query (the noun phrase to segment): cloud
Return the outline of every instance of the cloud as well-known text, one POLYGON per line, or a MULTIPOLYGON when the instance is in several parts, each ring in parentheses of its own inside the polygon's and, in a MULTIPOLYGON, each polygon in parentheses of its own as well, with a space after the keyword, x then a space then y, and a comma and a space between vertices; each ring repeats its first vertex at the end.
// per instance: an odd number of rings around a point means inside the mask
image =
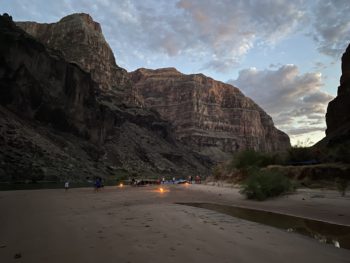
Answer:
POLYGON ((224 72, 235 67, 250 50, 256 45, 273 45, 295 30, 303 20, 305 16, 303 0, 272 0, 268 1, 252 0, 223 0, 219 1, 203 0, 158 1, 154 0, 139 1, 121 0, 116 1, 108 0, 95 0, 56 1, 48 5, 42 0, 21 1, 17 0, 8 0, 7 6, 15 13, 15 17, 23 17, 42 22, 52 22, 72 12, 86 12, 91 14, 95 20, 101 23, 106 37, 113 45, 114 50, 122 56, 130 50, 137 50, 149 58, 155 59, 180 56, 197 61, 204 68, 224 72))
POLYGON ((310 73, 300 74, 297 65, 283 65, 278 68, 259 70, 252 68, 241 70, 237 79, 228 81, 230 83, 241 89, 243 93, 250 97, 260 105, 266 112, 272 116, 277 127, 285 131, 291 135, 298 135, 318 131, 324 131, 325 127, 325 114, 328 103, 333 97, 321 90, 322 84, 323 86, 321 73, 310 73))
POLYGON ((223 0, 219 1, 205 0, 179 0, 167 1, 147 0, 143 1, 129 0, 70 0, 54 1, 48 4, 43 0, 4 0, 0 9, 13 15, 15 19, 24 20, 34 20, 40 22, 55 22, 64 16, 74 12, 86 12, 91 14, 96 21, 100 22, 107 39, 120 61, 129 69, 133 69, 133 61, 145 59, 154 63, 175 58, 195 62, 199 65, 196 70, 201 69, 212 70, 218 72, 227 72, 238 66, 251 50, 258 47, 270 48, 300 30, 306 29, 317 44, 319 52, 338 58, 342 54, 350 40, 350 6, 347 0, 318 0, 314 1, 298 0, 269 0, 265 1, 257 0, 223 0), (132 57, 133 51, 137 54, 143 54, 142 57, 132 57))
POLYGON ((311 16, 313 28, 310 34, 311 34, 318 45, 318 49, 321 53, 338 58, 344 51, 350 41, 350 19, 349 15, 350 11, 350 5, 348 0, 338 0, 334 1, 326 0, 320 0, 315 2, 315 5, 311 7, 312 11, 310 16, 311 16))
POLYGON ((347 0, 320 0, 313 2, 302 0, 291 1, 287 0, 271 0, 267 1, 253 0, 224 0, 220 1, 202 0, 156 1, 155 0, 139 1, 121 0, 117 1, 107 0, 95 0, 55 1, 49 4, 42 0, 21 1, 17 0, 5 0, 2 9, 18 17, 41 22, 53 22, 59 20, 62 16, 75 12, 86 12, 91 14, 95 20, 100 22, 107 36, 118 56, 127 57, 128 50, 137 50, 149 59, 157 60, 162 57, 169 57, 182 56, 200 62, 203 68, 220 72, 224 72, 237 66, 248 52, 258 46, 269 47, 274 45, 309 24, 309 34, 317 44, 319 52, 332 56, 339 57, 345 49, 350 40, 350 6, 347 0))
MULTIPOLYGON (((224 0, 220 1, 202 0, 182 0, 177 3, 177 7, 184 11, 179 18, 184 19, 191 29, 190 37, 186 39, 189 45, 196 41, 202 48, 209 59, 204 66, 210 69, 223 72, 237 65, 240 61, 255 45, 260 44, 270 45, 274 44, 295 30, 303 20, 305 14, 303 10, 303 1, 266 1, 224 0)), ((173 32, 178 32, 176 28, 173 32)))

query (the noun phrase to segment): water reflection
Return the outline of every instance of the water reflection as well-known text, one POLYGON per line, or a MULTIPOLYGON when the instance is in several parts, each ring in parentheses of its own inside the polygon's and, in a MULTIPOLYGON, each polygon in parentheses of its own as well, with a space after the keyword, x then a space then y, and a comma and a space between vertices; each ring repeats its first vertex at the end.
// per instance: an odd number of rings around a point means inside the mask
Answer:
POLYGON ((245 208, 207 203, 181 203, 179 204, 207 209, 243 219, 267 225, 279 228, 284 229, 288 232, 294 232, 311 237, 322 243, 332 244, 334 246, 338 248, 342 247, 343 248, 350 249, 350 227, 348 226, 333 224, 320 221, 297 217, 287 215, 264 211, 245 208))

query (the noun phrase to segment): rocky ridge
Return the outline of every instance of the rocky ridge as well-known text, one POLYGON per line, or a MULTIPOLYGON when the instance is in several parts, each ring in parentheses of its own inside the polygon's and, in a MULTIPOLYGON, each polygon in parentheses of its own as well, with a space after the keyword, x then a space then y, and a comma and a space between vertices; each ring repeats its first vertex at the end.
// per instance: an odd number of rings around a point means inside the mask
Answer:
POLYGON ((48 180, 61 180, 65 178, 81 179, 98 175, 108 178, 114 178, 126 175, 155 176, 159 175, 180 176, 208 174, 213 161, 227 160, 233 152, 248 148, 264 151, 286 150, 290 145, 288 136, 274 127, 272 120, 262 109, 233 86, 216 81, 201 74, 185 75, 172 68, 155 70, 140 69, 134 72, 128 73, 117 65, 112 51, 103 36, 101 26, 86 14, 75 14, 62 18, 58 23, 42 24, 31 22, 12 22, 8 16, 1 17, 0 24, 1 43, 0 50, 0 180, 13 181, 29 178, 48 180))
POLYGON ((72 180, 83 180, 97 176, 115 180, 124 176, 157 176, 161 175, 184 176, 191 174, 209 174, 209 164, 206 159, 192 151, 177 141, 171 131, 171 125, 160 118, 158 114, 146 109, 115 103, 115 97, 100 90, 100 84, 94 81, 91 74, 86 72, 77 64, 68 62, 61 52, 49 48, 16 26, 8 15, 0 16, 0 109, 0 181, 18 181, 33 180, 60 181, 68 178, 72 180))
POLYGON ((231 154, 237 151, 248 148, 263 151, 278 151, 287 149, 290 145, 288 136, 275 128, 272 119, 257 105, 250 99, 245 97, 238 89, 226 84, 214 80, 201 74, 185 75, 174 69, 164 69, 154 70, 140 69, 129 74, 124 70, 117 66, 112 52, 108 44, 104 39, 100 25, 92 20, 88 14, 74 14, 63 18, 59 22, 50 24, 41 24, 33 22, 16 22, 20 27, 50 48, 60 51, 67 60, 77 64, 86 71, 91 73, 93 79, 99 84, 99 88, 103 91, 102 96, 109 93, 109 100, 116 104, 124 103, 129 104, 134 104, 154 110, 160 114, 162 118, 171 122, 174 127, 176 138, 180 140, 198 153, 204 154, 213 160, 222 161, 230 158, 231 154))
POLYGON ((56 23, 45 24, 33 22, 16 22, 17 25, 48 47, 60 51, 65 59, 69 62, 76 63, 85 71, 91 73, 92 78, 98 85, 101 90, 112 92, 114 96, 118 97, 120 102, 132 103, 131 87, 126 70, 120 67, 116 64, 114 55, 109 45, 104 38, 100 24, 94 21, 90 15, 81 13, 66 16, 56 23))

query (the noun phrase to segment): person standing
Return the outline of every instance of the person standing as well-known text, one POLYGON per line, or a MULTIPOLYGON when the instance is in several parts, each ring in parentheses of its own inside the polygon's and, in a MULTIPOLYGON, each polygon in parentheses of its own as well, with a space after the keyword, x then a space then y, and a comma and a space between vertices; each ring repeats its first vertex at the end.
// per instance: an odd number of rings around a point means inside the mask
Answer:
POLYGON ((65 191, 68 191, 69 187, 69 181, 66 181, 64 185, 65 189, 65 191))

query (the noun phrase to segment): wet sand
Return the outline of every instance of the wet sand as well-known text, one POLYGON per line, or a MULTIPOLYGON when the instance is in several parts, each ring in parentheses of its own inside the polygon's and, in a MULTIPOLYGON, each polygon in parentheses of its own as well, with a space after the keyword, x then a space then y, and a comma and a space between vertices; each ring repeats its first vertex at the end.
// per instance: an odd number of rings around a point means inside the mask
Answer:
POLYGON ((340 198, 338 193, 330 191, 300 191, 296 194, 263 202, 248 201, 238 194, 237 189, 199 185, 173 185, 164 187, 167 191, 160 193, 156 187, 108 187, 97 193, 88 188, 70 189, 67 193, 63 189, 14 191, 0 192, 0 262, 133 262, 290 262, 350 262, 350 251, 320 243, 310 238, 271 227, 251 222, 203 209, 174 204, 178 202, 208 202, 235 205, 279 212, 350 225, 350 198, 340 198))

